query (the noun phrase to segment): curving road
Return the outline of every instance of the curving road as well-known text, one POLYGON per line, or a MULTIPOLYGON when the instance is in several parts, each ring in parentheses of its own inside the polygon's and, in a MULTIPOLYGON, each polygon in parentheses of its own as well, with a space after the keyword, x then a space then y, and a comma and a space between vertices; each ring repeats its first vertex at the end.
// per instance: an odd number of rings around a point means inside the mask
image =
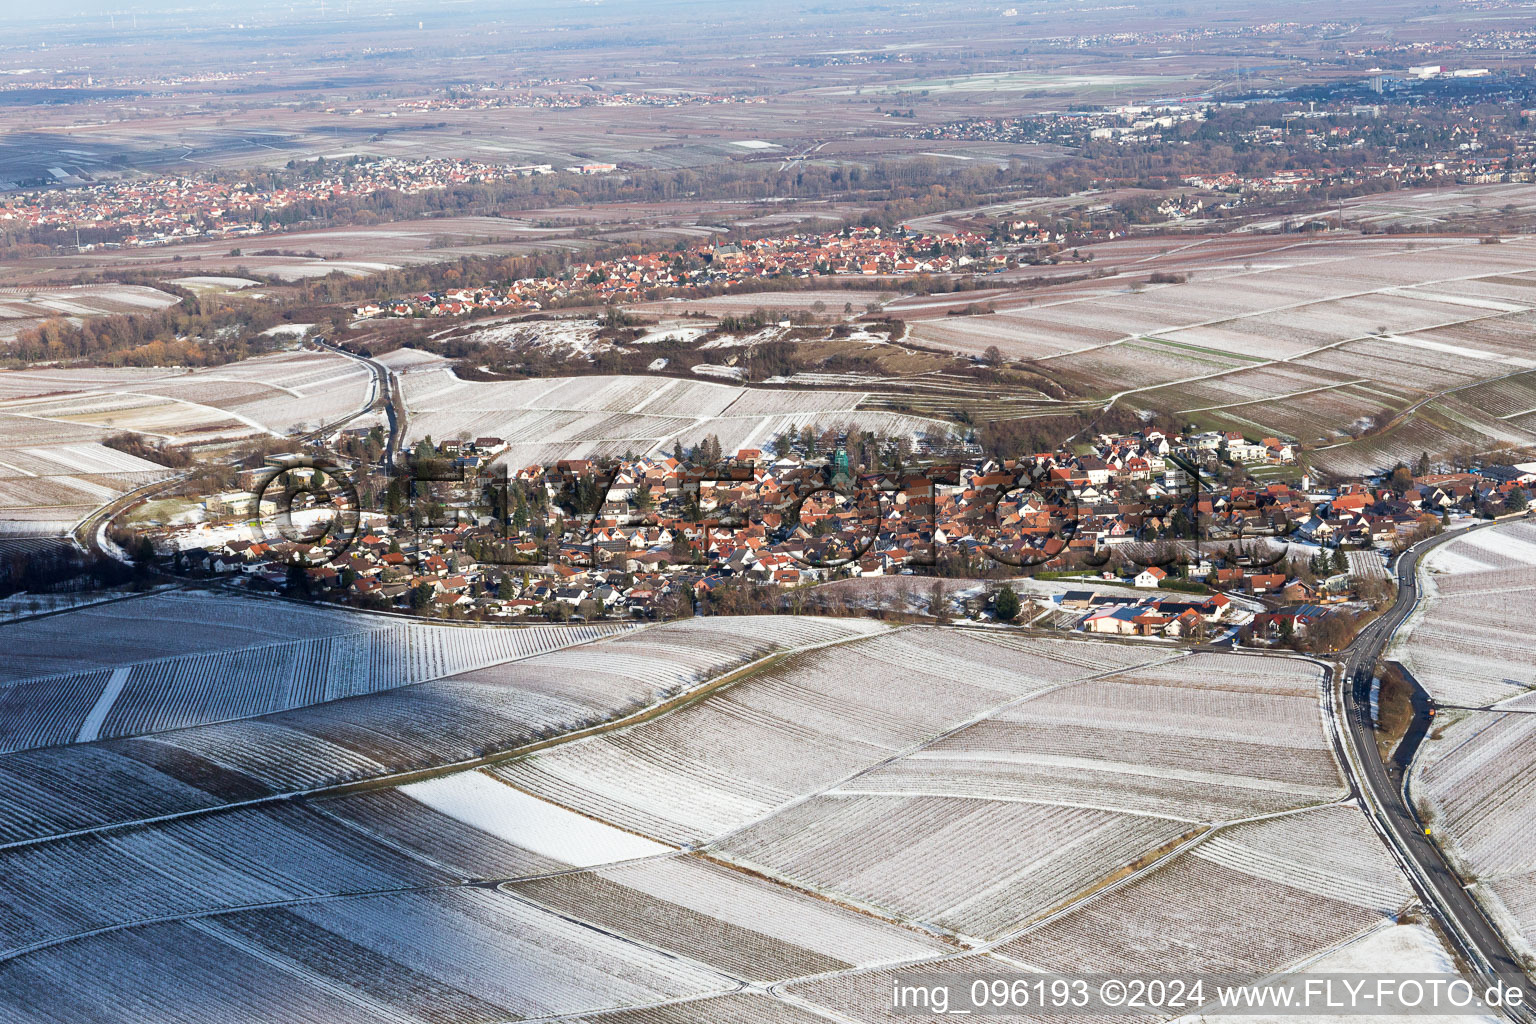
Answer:
MULTIPOLYGON (((1504 1008, 1505 1016, 1525 1024, 1536 1024, 1536 986, 1475 899, 1471 896, 1407 800, 1400 769, 1384 764, 1377 748, 1370 706, 1370 689, 1376 663, 1393 635, 1417 606, 1420 594, 1415 572, 1422 556, 1438 545, 1470 531, 1460 530, 1434 537, 1398 555, 1391 566, 1397 577, 1397 598, 1389 610, 1365 628, 1341 656, 1340 670, 1333 673, 1335 706, 1343 709, 1343 730, 1353 750, 1345 762, 1366 809, 1403 864, 1424 903, 1456 945, 1457 950, 1487 983, 1497 977, 1523 988, 1525 1006, 1504 1008)), ((1469 528, 1478 531, 1498 524, 1487 523, 1469 528)))
MULTIPOLYGON (((381 459, 381 468, 387 471, 392 467, 404 436, 405 410, 395 375, 387 367, 373 359, 352 353, 318 337, 312 340, 321 348, 363 364, 369 368, 375 379, 373 395, 365 406, 339 419, 318 426, 314 429, 294 436, 301 441, 321 437, 370 412, 382 405, 387 418, 388 428, 385 447, 381 459)), ((134 489, 101 505, 76 524, 70 534, 84 552, 122 561, 121 552, 105 537, 105 532, 115 518, 139 502, 180 485, 187 474, 179 472, 168 477, 134 489)))
POLYGON ((403 439, 405 427, 405 408, 394 373, 377 360, 351 352, 322 338, 313 339, 321 348, 365 365, 374 376, 374 397, 367 407, 344 418, 325 425, 305 436, 316 436, 339 428, 348 422, 382 405, 388 424, 386 444, 381 459, 381 467, 387 469, 393 465, 403 439))

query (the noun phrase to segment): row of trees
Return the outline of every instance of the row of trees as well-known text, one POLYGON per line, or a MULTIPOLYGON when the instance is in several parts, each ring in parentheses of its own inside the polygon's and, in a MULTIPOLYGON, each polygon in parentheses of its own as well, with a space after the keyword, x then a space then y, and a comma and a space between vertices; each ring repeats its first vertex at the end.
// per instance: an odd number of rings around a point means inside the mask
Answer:
POLYGON ((262 304, 201 299, 192 291, 162 282, 154 286, 177 297, 177 304, 155 312, 89 317, 75 323, 60 317, 23 332, 11 346, 8 355, 19 361, 84 361, 111 366, 220 365, 267 351, 272 344, 261 337, 261 331, 284 322, 280 310, 262 304))

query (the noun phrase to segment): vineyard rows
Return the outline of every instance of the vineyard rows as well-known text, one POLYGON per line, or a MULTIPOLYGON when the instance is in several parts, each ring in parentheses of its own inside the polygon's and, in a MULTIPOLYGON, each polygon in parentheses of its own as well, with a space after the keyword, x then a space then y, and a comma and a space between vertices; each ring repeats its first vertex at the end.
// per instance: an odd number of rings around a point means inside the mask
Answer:
POLYGON ((114 388, 177 376, 183 371, 169 371, 158 368, 121 367, 117 368, 70 368, 48 367, 36 369, 0 372, 0 400, 8 400, 75 391, 114 388))
POLYGON ((554 911, 689 957, 737 977, 764 982, 876 963, 935 955, 946 949, 938 942, 735 871, 694 858, 682 856, 515 883, 506 890, 554 911))
POLYGON ((1524 694, 1536 686, 1536 670, 1532 670, 1525 635, 1536 612, 1536 524, 1513 522, 1462 536, 1438 546, 1424 561, 1422 577, 1425 583, 1421 607, 1395 642, 1394 649, 1424 687, 1440 702, 1482 707, 1524 694))
POLYGON ((1494 905, 1494 916, 1514 948, 1522 953, 1528 962, 1536 962, 1536 871, 1496 879, 1485 884, 1484 891, 1492 898, 1487 901, 1494 905))
MULTIPOLYGON (((1304 878, 1285 881, 1272 880, 1274 861, 1261 850, 1239 858, 1226 846, 1212 856, 1185 855, 1002 946, 998 952, 1029 966, 1046 971, 1111 973, 1214 972, 1269 974, 1326 949, 1363 930, 1391 919, 1397 913, 1361 905, 1368 897, 1345 901, 1313 891, 1312 882, 1333 866, 1320 855, 1310 859, 1304 878)), ((1356 811, 1349 827, 1363 831, 1367 826, 1356 811)), ((1304 857, 1305 849, 1289 851, 1304 857)))
POLYGON ((1055 661, 1049 656, 1062 645, 1023 649, 994 642, 986 635, 930 630, 911 630, 824 652, 809 653, 652 722, 497 768, 496 772, 519 787, 628 828, 675 843, 698 842, 743 824, 798 795, 816 790, 973 716, 1040 688, 1090 674, 1090 670, 1055 661))
POLYGON ((1335 799, 1344 792, 1317 715, 1315 669, 1295 662, 1202 655, 1060 689, 1002 711, 905 757, 880 766, 844 785, 848 791, 893 794, 922 794, 1059 803, 1162 816, 1192 822, 1219 821, 1335 799))
POLYGON ((1105 678, 1107 682, 1129 685, 1169 686, 1192 691, 1226 691, 1232 694, 1262 697, 1276 696, 1317 698, 1324 679, 1318 666, 1297 660, 1198 653, 1189 657, 1164 661, 1105 678))
POLYGON ((1423 801, 1470 873, 1478 877, 1495 877, 1536 871, 1536 715, 1523 713, 1469 715, 1444 730, 1439 739, 1433 740, 1414 765, 1413 793, 1423 801))
POLYGON ((1436 402, 1389 434, 1319 452, 1317 466, 1349 476, 1373 472, 1430 451, 1530 442, 1536 435, 1536 375, 1490 380, 1528 366, 1528 342, 1536 293, 1508 275, 1528 265, 1529 245, 1495 255, 1460 242, 1448 241, 1409 254, 1379 243, 1365 244, 1353 257, 1314 249, 1265 254, 1266 266, 1237 273, 1229 264, 1215 263, 1183 282, 1118 293, 1107 303, 1100 283, 1061 290, 1051 300, 965 318, 936 317, 911 321, 913 338, 974 356, 995 343, 1007 356, 1039 360, 1092 394, 1109 394, 1131 387, 1149 390, 1143 401, 1162 410, 1208 410, 1206 420, 1257 435, 1277 433, 1308 440, 1343 439, 1364 418, 1380 423, 1416 399, 1459 387, 1453 398, 1436 402))
POLYGON ((402 388, 410 414, 411 441, 429 435, 440 439, 462 432, 503 437, 512 447, 501 459, 515 466, 543 464, 566 458, 597 458, 629 452, 638 455, 671 447, 677 439, 687 447, 715 434, 726 452, 765 445, 789 428, 815 424, 827 428, 854 422, 865 430, 914 435, 930 429, 949 429, 934 421, 858 407, 865 395, 849 392, 757 390, 715 383, 668 378, 595 376, 486 383, 461 380, 444 366, 427 362, 402 373, 402 388))
POLYGON ((447 882, 450 876, 305 808, 275 804, 0 851, 0 892, 9 911, 0 922, 0 957, 27 945, 103 927, 162 917, 282 900, 447 882))
POLYGON ((310 807, 389 847, 437 867, 453 878, 492 878, 542 874, 572 867, 564 862, 540 855, 456 819, 404 794, 397 787, 311 801, 310 807))
MULTIPOLYGON (((356 361, 335 354, 309 351, 262 356, 229 365, 181 373, 132 374, 69 378, 56 385, 45 375, 30 375, 5 388, 6 381, 0 379, 0 411, 38 418, 29 440, 34 444, 60 444, 98 440, 103 434, 129 429, 190 441, 265 432, 279 434, 340 419, 365 405, 373 387, 371 372, 356 361), (70 391, 64 398, 48 392, 70 391)), ((106 473, 121 469, 99 468, 79 472, 106 473)), ((131 457, 113 453, 120 461, 131 457)))
POLYGON ((159 465, 106 447, 95 441, 101 431, 82 437, 74 426, 67 425, 59 432, 50 431, 50 422, 0 416, 0 518, 9 521, 43 511, 54 513, 62 520, 72 522, 84 516, 90 510, 136 487, 168 476, 168 471, 159 465), (12 432, 6 428, 13 423, 35 425, 12 432))
MULTIPOLYGON (((953 974, 960 989, 965 990, 975 976, 1018 975, 1019 967, 983 953, 894 968, 842 974, 831 977, 795 982, 783 987, 795 998, 828 1010, 833 1019, 855 1020, 865 1024, 900 1024, 914 1020, 911 1012, 893 1009, 893 990, 897 983, 927 983, 931 979, 953 974)), ((1020 1015, 1017 1019, 1025 1021, 1051 1020, 1075 1024, 1084 1020, 1071 1014, 1049 1017, 1020 1015)), ((1128 1024, 1132 1018, 1095 1017, 1104 1024, 1128 1024)))
MULTIPOLYGON (((256 603, 170 596, 136 599, 25 623, 40 644, 74 624, 95 627, 90 661, 45 679, 72 708, 97 702, 115 668, 133 667, 103 728, 140 728, 190 711, 241 714, 301 699, 325 702, 226 722, 0 755, 0 843, 121 822, 127 827, 0 850, 0 1019, 134 1021, 457 1022, 552 1017, 615 1024, 811 1024, 822 1017, 735 988, 857 967, 869 972, 790 985, 793 996, 830 1006, 891 983, 887 964, 936 957, 949 950, 931 931, 1006 941, 1005 954, 1039 967, 1268 970, 1314 954, 1397 913, 1408 892, 1353 805, 1226 828, 1166 864, 1018 938, 1018 931, 1216 819, 1343 796, 1318 720, 1318 672, 1304 663, 1228 655, 1173 656, 1144 649, 986 631, 888 628, 869 620, 780 616, 699 618, 601 636, 594 629, 479 630, 302 610, 254 643, 239 621, 256 603), (136 820, 457 762, 664 700, 773 652, 791 652, 765 669, 648 721, 487 767, 388 788, 281 801, 134 826, 136 820), (200 650, 132 632, 146 606, 192 621, 211 611, 212 635, 200 650), (112 638, 149 657, 112 658, 112 638), (86 931, 169 917, 186 917, 85 936, 86 931), (707 843, 702 857, 657 841, 707 843), (7 950, 78 936, 7 960, 7 950)), ((31 680, 42 657, 0 690, 0 713, 31 680)), ((1002 959, 972 957, 969 966, 1012 970, 1002 959)), ((922 969, 958 970, 965 961, 929 959, 922 969)))
POLYGON ((933 796, 844 795, 838 792, 799 804, 723 841, 716 852, 747 867, 836 898, 852 900, 901 919, 987 939, 1003 936, 1185 831, 1185 826, 1167 820, 1072 807, 933 796))
POLYGON ((82 725, 102 694, 112 672, 103 669, 23 682, 0 685, 0 734, 6 749, 13 750, 73 742, 82 725))
POLYGON ((0 843, 280 793, 303 791, 398 772, 460 762, 513 747, 552 732, 588 725, 653 701, 658 690, 685 678, 695 681, 720 674, 771 650, 863 635, 885 628, 869 620, 763 617, 685 620, 598 641, 597 646, 622 645, 633 654, 626 675, 601 675, 565 661, 585 649, 553 652, 460 676, 370 693, 256 718, 173 730, 145 739, 122 738, 0 755, 0 788, 11 796, 0 809, 0 843), (684 666, 668 672, 647 649, 653 643, 684 666), (546 673, 557 681, 545 691, 546 673))
MULTIPOLYGON (((360 632, 266 644, 238 650, 188 655, 136 664, 94 738, 125 736, 260 715, 461 673, 594 639, 613 630, 602 626, 477 629, 365 621, 370 628, 360 632)), ((11 750, 73 739, 68 724, 78 730, 96 700, 82 698, 78 673, 18 683, 30 699, 28 703, 0 700, 0 749, 11 750), (77 713, 73 719, 60 719, 59 708, 67 705, 77 713)))
POLYGON ((455 889, 335 900, 243 912, 104 935, 55 947, 0 966, 0 1017, 55 1022, 77 1021, 83 1005, 89 1005, 92 1020, 133 1024, 146 1020, 199 1024, 210 1021, 325 1022, 329 1024, 398 1021, 451 1024, 590 1012, 729 991, 731 984, 721 976, 557 918, 509 896, 485 890, 455 889))
POLYGON ((1346 804, 1316 809, 1297 815, 1272 818, 1226 829, 1197 847, 1192 855, 1246 874, 1387 915, 1395 914, 1413 899, 1412 890, 1378 837, 1369 829, 1356 805, 1346 804))
POLYGON ((827 1018, 770 996, 744 993, 652 1007, 618 1011, 568 1020, 567 1024, 826 1024, 827 1018))
POLYGON ((88 667, 109 667, 179 655, 247 647, 253 643, 329 636, 373 627, 384 628, 390 620, 327 608, 285 604, 282 615, 273 615, 270 603, 230 596, 190 592, 167 592, 132 598, 8 626, 11 648, 0 668, 0 682, 81 670, 88 667))
POLYGON ((473 771, 401 788, 300 804, 278 803, 167 821, 0 850, 0 890, 10 911, 0 922, 0 958, 30 945, 102 928, 176 915, 198 914, 261 903, 450 883, 458 879, 536 874, 613 859, 667 853, 667 848, 583 818, 528 797, 473 771), (561 860, 540 851, 551 845, 560 847, 561 860))

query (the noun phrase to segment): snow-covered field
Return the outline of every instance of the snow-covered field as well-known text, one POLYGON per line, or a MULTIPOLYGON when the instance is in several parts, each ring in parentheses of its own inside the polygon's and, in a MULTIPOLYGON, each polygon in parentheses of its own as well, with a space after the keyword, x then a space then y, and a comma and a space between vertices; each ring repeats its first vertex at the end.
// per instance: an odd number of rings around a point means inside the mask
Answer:
POLYGON ((637 376, 594 376, 535 379, 492 383, 463 381, 442 363, 412 358, 398 361, 409 416, 409 441, 497 435, 512 444, 501 460, 514 467, 554 463, 561 459, 614 457, 670 450, 676 441, 690 448, 711 434, 718 437, 724 452, 765 445, 787 430, 808 426, 831 427, 854 424, 866 431, 915 435, 951 428, 934 420, 859 408, 865 396, 857 392, 765 390, 699 380, 637 376))
POLYGON ((436 811, 466 825, 547 858, 582 867, 652 856, 669 852, 671 848, 580 815, 507 786, 484 773, 471 771, 403 786, 400 792, 436 811))
POLYGON ((701 312, 713 315, 748 314, 757 309, 817 312, 823 315, 841 317, 849 313, 844 308, 851 305, 853 313, 863 314, 870 303, 880 304, 901 293, 893 286, 889 291, 841 289, 823 289, 819 290, 746 292, 699 299, 667 299, 630 305, 626 308, 639 312, 662 314, 701 312))
POLYGON ((594 625, 577 627, 469 628, 406 622, 391 618, 317 609, 282 615, 271 603, 245 598, 174 592, 60 614, 11 626, 7 637, 19 650, 0 670, 0 751, 140 734, 259 715, 482 669, 593 639, 623 627, 594 625))
POLYGON ((111 314, 144 312, 165 308, 179 301, 176 296, 150 287, 119 284, 97 284, 62 287, 25 288, 0 288, 0 342, 15 338, 25 330, 51 318, 60 317, 78 318, 111 314))
MULTIPOLYGON (((350 663, 401 684, 348 696, 332 692, 333 676, 306 661, 300 688, 280 674, 234 675, 240 686, 220 685, 220 675, 193 670, 258 654, 226 638, 224 652, 158 663, 177 666, 190 682, 182 688, 154 685, 154 672, 103 649, 97 660, 54 668, 50 684, 58 698, 57 711, 39 711, 32 700, 10 709, 20 726, 68 735, 69 723, 138 726, 152 715, 191 714, 167 701, 174 697, 210 716, 256 712, 260 716, 157 731, 152 741, 122 740, 54 746, 0 755, 0 788, 12 797, 0 810, 0 842, 140 817, 170 814, 261 794, 301 792, 431 766, 456 764, 644 707, 771 652, 865 635, 884 628, 870 621, 771 616, 730 619, 698 619, 640 629, 609 626, 515 628, 391 625, 409 631, 403 641, 392 629, 367 631, 363 639, 381 658, 350 663), (293 699, 325 702, 267 714, 262 708, 293 699), (559 651, 548 647, 588 640, 615 628, 620 634, 559 651), (188 762, 217 764, 218 770, 187 768, 188 762), (98 779, 120 779, 105 795, 98 779)), ((283 650, 344 642, 331 622, 308 626, 327 636, 251 650, 283 650)), ((37 626, 79 616, 131 615, 130 601, 37 620, 37 626)), ((167 621, 140 621, 143 633, 171 633, 167 621)), ((338 663, 335 680, 346 687, 353 667, 338 663)), ((285 604, 264 622, 290 611, 285 604)))
MULTIPOLYGON (((1279 246, 1240 263, 1210 241, 1182 248, 1179 273, 1188 280, 1149 286, 1107 279, 1082 280, 1039 295, 999 297, 996 313, 959 317, 913 311, 908 335, 920 343, 974 356, 994 344, 1009 358, 1036 360, 1095 395, 1142 389, 1141 405, 1171 411, 1207 409, 1207 419, 1256 436, 1277 432, 1309 442, 1342 436, 1361 417, 1380 421, 1416 399, 1448 389, 1496 388, 1495 378, 1536 368, 1528 337, 1536 306, 1536 278, 1529 274, 1536 245, 1527 238, 1492 247, 1459 237, 1399 240, 1383 237, 1279 246), (1259 372, 1290 370, 1296 382, 1273 381, 1253 393, 1259 372), (1324 389, 1274 402, 1263 402, 1310 388, 1324 389)), ((1536 403, 1504 409, 1477 392, 1458 391, 1449 403, 1440 403, 1393 433, 1318 454, 1315 465, 1344 475, 1372 472, 1425 452, 1533 443, 1532 423, 1518 418, 1536 403)))
POLYGON ((1179 838, 1189 827, 1169 819, 1120 813, 1099 808, 950 795, 889 795, 838 790, 795 806, 723 842, 720 852, 736 863, 904 921, 982 939, 996 939, 1015 930, 1021 924, 1060 905, 1147 853, 1179 838))
MULTIPOLYGON (((674 843, 698 843, 745 826, 802 794, 817 792, 858 771, 934 737, 969 716, 983 714, 1020 697, 1101 670, 1076 660, 1092 653, 1067 642, 1036 642, 1019 646, 1012 636, 908 630, 838 649, 804 654, 752 679, 634 729, 581 742, 493 770, 520 787, 648 835, 674 843)), ((1146 652, 1131 650, 1122 656, 1131 663, 1150 660, 1146 652)))
POLYGON ((19 1020, 76 1020, 83 1000, 95 1021, 140 1024, 145 1021, 323 1021, 334 1024, 392 1021, 498 1021, 561 1016, 730 992, 737 987, 729 978, 701 966, 574 923, 495 890, 454 887, 305 902, 213 917, 195 917, 81 939, 38 951, 0 971, 0 1015, 19 1020))
MULTIPOLYGON (((1283 970, 1310 963, 1385 969, 1396 951, 1435 965, 1445 956, 1432 937, 1392 924, 1410 892, 1354 804, 1347 802, 1320 736, 1317 670, 1303 662, 1038 638, 1002 631, 885 627, 869 620, 772 616, 703 618, 657 625, 418 683, 249 719, 0 755, 0 899, 0 1018, 208 1020, 446 1021, 547 1017, 641 1024, 825 1024, 818 1006, 855 1021, 888 1019, 879 990, 904 971, 1134 968, 1283 970), (378 780, 380 775, 462 763, 669 698, 773 652, 788 657, 645 721, 457 773, 378 780), (986 761, 1001 781, 975 789, 965 763, 986 761), (898 770, 926 760, 947 769, 898 782, 898 770), (363 789, 283 798, 373 778, 363 789), (1050 782, 1051 770, 1085 780, 1074 790, 1050 782)), ((95 701, 155 657, 184 665, 412 628, 375 617, 281 605, 293 618, 252 613, 273 603, 161 594, 23 623, 35 662, 12 671, 25 679, 68 629, 97 638, 72 669, 95 701), (167 622, 208 619, 209 630, 148 629, 129 605, 167 622)), ((410 639, 412 671, 446 672, 480 649, 472 639, 422 650, 410 639)))
POLYGON ((937 940, 698 858, 677 856, 510 884, 506 890, 539 905, 686 955, 736 976, 763 982, 881 963, 931 957, 945 950, 937 940))
POLYGON ((41 519, 56 520, 61 531, 99 505, 127 491, 169 476, 171 471, 155 463, 107 447, 98 442, 107 432, 0 411, 0 536, 28 535, 29 524, 41 519))
POLYGON ((1355 806, 1325 808, 1227 829, 1170 862, 998 948, 998 955, 1034 969, 1065 972, 1150 973, 1192 969, 1261 975, 1300 964, 1366 931, 1386 925, 1411 901, 1411 889, 1355 806))
POLYGON ((1409 668, 1438 702, 1468 706, 1487 706, 1522 696, 1536 688, 1536 665, 1530 657, 1530 623, 1536 619, 1536 523, 1517 521, 1471 532, 1439 545, 1420 565, 1423 591, 1418 608, 1393 643, 1392 653, 1409 668))
POLYGON ((229 276, 195 276, 173 279, 172 283, 179 284, 198 292, 205 291, 215 293, 234 291, 257 286, 259 282, 252 279, 229 276))
POLYGON ((367 405, 373 390, 372 374, 361 362, 327 352, 295 350, 205 369, 34 371, 0 373, 0 420, 6 434, 26 434, 28 425, 36 442, 46 443, 82 430, 93 440, 112 432, 132 431, 177 441, 194 441, 259 434, 283 434, 343 417, 367 405))
POLYGON ((324 352, 287 352, 203 370, 86 369, 0 372, 0 537, 24 531, 18 524, 46 517, 63 530, 98 506, 126 492, 171 475, 165 467, 109 448, 99 442, 114 433, 133 432, 175 443, 266 434, 279 435, 341 419, 371 401, 374 381, 367 367, 354 360, 324 352))
POLYGON ((1394 641, 1392 650, 1443 708, 1412 766, 1411 793, 1463 875, 1477 880, 1475 893, 1514 945, 1536 964, 1536 713, 1532 713, 1536 674, 1529 653, 1530 622, 1536 615, 1536 524, 1518 521, 1469 532, 1441 544, 1421 562, 1422 603, 1394 641), (1448 704, 1497 710, 1466 712, 1443 709, 1448 704))
POLYGON ((1445 712, 1451 723, 1438 725, 1414 762, 1411 792, 1464 876, 1476 879, 1476 893, 1506 936, 1536 965, 1536 712, 1445 712))
POLYGON ((703 848, 727 862, 893 920, 970 939, 1002 938, 1158 851, 1224 822, 1332 803, 1347 795, 1317 715, 1321 675, 1305 662, 1218 655, 1181 656, 1124 646, 1023 639, 1011 633, 908 630, 804 655, 648 723, 489 769, 518 788, 660 841, 703 848))
POLYGON ((881 766, 842 787, 844 791, 935 794, 963 798, 995 798, 1082 805, 1194 823, 1238 818, 1337 799, 1345 794, 1315 709, 1321 680, 1316 668, 1295 662, 1227 656, 1198 655, 1063 688, 999 712, 905 757, 881 766))

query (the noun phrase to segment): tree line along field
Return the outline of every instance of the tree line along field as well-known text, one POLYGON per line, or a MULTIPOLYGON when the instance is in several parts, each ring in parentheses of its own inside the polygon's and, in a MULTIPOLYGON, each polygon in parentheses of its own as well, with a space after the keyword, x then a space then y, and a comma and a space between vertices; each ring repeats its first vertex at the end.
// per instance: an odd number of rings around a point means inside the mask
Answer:
POLYGON ((908 336, 918 343, 976 356, 995 344, 1006 358, 1031 360, 1088 395, 1120 395, 1127 404, 1258 436, 1278 433, 1319 447, 1314 464, 1346 476, 1372 472, 1423 452, 1477 451, 1536 443, 1536 363, 1528 341, 1536 310, 1536 275, 1530 271, 1536 244, 1519 237, 1484 246, 1474 238, 1336 238, 1312 241, 1215 237, 1185 242, 1168 240, 1138 263, 1116 263, 1110 275, 992 299, 996 313, 959 317, 913 313, 908 336), (1374 430, 1380 432, 1357 442, 1352 436, 1374 430), (1417 405, 1401 423, 1393 417, 1417 405))
POLYGON ((68 287, 0 288, 0 345, 13 340, 24 331, 52 318, 63 317, 71 318, 151 311, 168 307, 179 301, 174 295, 149 287, 135 285, 110 284, 106 285, 80 285, 68 287))
POLYGON ((497 458, 512 468, 554 464, 557 460, 669 453, 677 442, 688 449, 714 435, 726 453, 766 446, 781 434, 800 427, 857 425, 861 430, 897 435, 947 434, 957 428, 943 421, 864 407, 868 394, 838 390, 757 389, 675 377, 607 376, 554 377, 490 383, 463 380, 439 360, 427 361, 414 354, 397 359, 392 352, 383 361, 400 371, 402 393, 409 412, 408 440, 495 436, 510 442, 508 450, 497 458))

